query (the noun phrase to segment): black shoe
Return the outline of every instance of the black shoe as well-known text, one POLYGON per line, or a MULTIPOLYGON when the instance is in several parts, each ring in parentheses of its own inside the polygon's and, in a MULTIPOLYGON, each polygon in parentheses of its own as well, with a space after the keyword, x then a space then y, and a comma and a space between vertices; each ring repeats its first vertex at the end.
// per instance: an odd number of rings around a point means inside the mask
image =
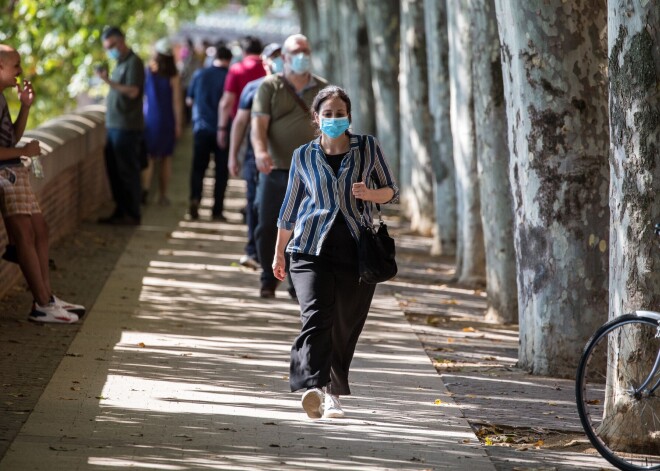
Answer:
POLYGON ((212 221, 219 222, 227 222, 227 218, 221 213, 217 213, 219 214, 212 214, 212 221))
POLYGON ((199 202, 194 200, 190 202, 189 211, 189 212, 191 219, 196 220, 199 218, 199 202))
POLYGON ((137 226, 141 224, 141 220, 138 218, 136 218, 129 216, 112 217, 112 216, 107 218, 102 218, 97 221, 101 224, 113 225, 128 226, 137 226))
POLYGON ((113 214, 109 216, 100 218, 97 221, 97 223, 102 224, 113 224, 122 216, 118 216, 113 214))
POLYGON ((8 262, 18 264, 18 260, 17 255, 16 246, 9 243, 6 247, 5 251, 2 256, 2 260, 3 259, 8 262))

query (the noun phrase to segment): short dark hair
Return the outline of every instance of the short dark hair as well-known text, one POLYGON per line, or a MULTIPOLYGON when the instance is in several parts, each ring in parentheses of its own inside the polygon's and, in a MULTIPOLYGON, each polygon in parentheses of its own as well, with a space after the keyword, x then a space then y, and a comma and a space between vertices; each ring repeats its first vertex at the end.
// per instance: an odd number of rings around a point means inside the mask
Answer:
POLYGON ((324 88, 318 92, 313 101, 312 106, 312 110, 318 113, 321 106, 323 102, 332 97, 337 97, 341 99, 346 105, 348 114, 351 115, 351 101, 345 90, 340 87, 333 85, 329 85, 324 88))
POLYGON ((262 41, 256 37, 248 35, 242 38, 240 42, 241 48, 246 54, 260 54, 263 49, 262 41))
POLYGON ((119 37, 124 38, 124 35, 120 28, 116 26, 108 26, 104 28, 104 29, 101 36, 102 40, 105 40, 111 37, 119 37))
POLYGON ((233 55, 230 49, 228 48, 223 44, 218 44, 216 47, 216 51, 215 58, 219 60, 231 60, 233 56, 233 55))

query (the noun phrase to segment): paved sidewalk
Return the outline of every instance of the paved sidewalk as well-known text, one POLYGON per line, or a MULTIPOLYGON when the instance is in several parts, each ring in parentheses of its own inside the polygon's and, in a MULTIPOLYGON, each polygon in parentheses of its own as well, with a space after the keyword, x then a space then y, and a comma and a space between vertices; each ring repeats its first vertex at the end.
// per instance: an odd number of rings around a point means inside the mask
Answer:
POLYGON ((235 179, 230 182, 229 223, 211 223, 207 200, 200 222, 185 221, 189 142, 175 157, 171 207, 147 206, 144 225, 140 229, 106 228, 86 222, 55 256, 54 284, 62 297, 94 307, 80 326, 33 325, 24 320, 30 295, 20 287, 0 304, 0 470, 106 470, 129 467, 158 470, 229 469, 347 469, 555 470, 570 471, 612 469, 587 444, 575 412, 572 381, 531 376, 516 368, 518 341, 517 326, 500 326, 484 323, 485 293, 452 284, 453 259, 428 256, 431 240, 406 233, 393 213, 386 218, 397 238, 400 272, 395 280, 380 286, 352 368, 353 396, 343 400, 348 419, 310 421, 299 408, 299 395, 288 393, 288 350, 299 325, 297 306, 282 287, 275 301, 258 299, 258 274, 236 265, 246 239, 238 210, 242 206, 243 184, 235 179))
MULTIPOLYGON (((298 394, 288 393, 288 351, 299 326, 297 305, 281 289, 276 300, 263 301, 257 297, 258 273, 240 268, 236 263, 245 242, 244 227, 240 222, 242 182, 230 182, 229 223, 188 222, 170 208, 149 207, 142 227, 134 232, 122 256, 30 416, 0 463, 0 470, 99 470, 126 467, 175 470, 194 469, 469 469, 473 471, 495 469, 433 367, 397 303, 384 287, 379 289, 352 368, 353 396, 343 401, 349 418, 312 421, 300 410, 298 394)), ((185 192, 185 182, 178 182, 174 191, 185 192)))

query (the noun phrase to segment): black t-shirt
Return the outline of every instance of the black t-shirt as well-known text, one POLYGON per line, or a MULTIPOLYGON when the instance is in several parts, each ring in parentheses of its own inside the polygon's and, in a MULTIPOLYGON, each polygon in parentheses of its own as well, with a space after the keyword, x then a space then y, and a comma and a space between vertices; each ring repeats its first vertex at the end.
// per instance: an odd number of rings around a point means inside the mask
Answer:
POLYGON ((346 154, 347 153, 344 153, 340 154, 325 154, 327 162, 331 167, 333 170, 335 174, 335 176, 338 176, 339 170, 343 159, 346 154))
MULTIPOLYGON (((328 163, 331 167, 335 174, 335 176, 338 176, 341 165, 342 159, 346 156, 346 152, 341 154, 325 154, 326 159, 328 163)), ((335 219, 335 223, 343 225, 347 225, 345 219, 340 210, 335 219)))

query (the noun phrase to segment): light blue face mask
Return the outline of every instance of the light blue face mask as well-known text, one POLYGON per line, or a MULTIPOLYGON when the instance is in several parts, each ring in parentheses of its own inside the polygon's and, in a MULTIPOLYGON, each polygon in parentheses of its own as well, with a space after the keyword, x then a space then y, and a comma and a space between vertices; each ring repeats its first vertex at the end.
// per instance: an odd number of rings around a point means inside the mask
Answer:
POLYGON ((340 136, 346 132, 350 126, 349 117, 343 117, 341 118, 321 118, 320 128, 321 132, 332 138, 336 138, 340 136))
POLYGON ((282 58, 281 57, 277 57, 273 59, 272 59, 270 63, 270 68, 272 73, 275 74, 283 72, 284 68, 284 63, 282 58))
POLYGON ((109 58, 113 60, 120 60, 118 59, 122 56, 121 55, 120 51, 116 48, 112 48, 108 50, 107 49, 106 53, 109 58))
POLYGON ((303 74, 309 72, 311 68, 311 59, 309 54, 303 53, 302 52, 295 55, 291 57, 291 69, 293 73, 298 74, 303 74))

